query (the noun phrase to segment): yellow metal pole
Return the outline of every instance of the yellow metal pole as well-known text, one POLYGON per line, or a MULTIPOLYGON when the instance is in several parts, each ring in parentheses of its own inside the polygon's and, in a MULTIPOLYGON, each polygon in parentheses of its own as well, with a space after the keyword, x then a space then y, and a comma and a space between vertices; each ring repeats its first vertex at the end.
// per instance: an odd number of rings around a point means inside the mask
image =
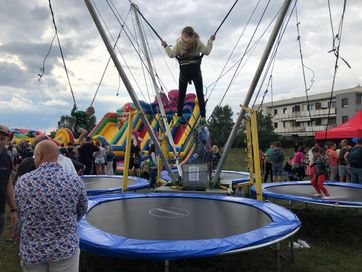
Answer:
POLYGON ((246 127, 246 133, 247 151, 247 158, 248 162, 249 174, 250 181, 253 185, 254 183, 254 166, 252 152, 252 147, 251 128, 251 123, 250 119, 246 118, 246 123, 245 121, 246 127))
POLYGON ((126 192, 127 191, 128 181, 128 174, 131 149, 132 135, 132 127, 135 113, 132 110, 129 114, 128 121, 127 133, 126 146, 124 162, 123 181, 122 188, 122 192, 126 192))
POLYGON ((257 111, 255 110, 250 110, 251 112, 251 122, 252 136, 254 161, 256 180, 256 192, 257 200, 263 200, 262 192, 261 179, 261 169, 260 165, 259 146, 258 138, 257 117, 257 111))

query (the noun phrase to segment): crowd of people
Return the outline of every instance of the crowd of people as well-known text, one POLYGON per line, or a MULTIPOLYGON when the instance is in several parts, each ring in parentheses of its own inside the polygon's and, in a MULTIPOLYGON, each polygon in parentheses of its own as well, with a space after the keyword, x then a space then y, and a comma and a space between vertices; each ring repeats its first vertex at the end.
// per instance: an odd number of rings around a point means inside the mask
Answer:
POLYGON ((264 176, 263 182, 273 182, 286 180, 297 181, 307 179, 311 179, 312 183, 319 194, 323 193, 326 196, 330 195, 324 189, 323 184, 324 180, 357 183, 362 184, 362 139, 357 139, 353 147, 346 138, 340 141, 338 150, 336 142, 328 141, 323 148, 317 142, 307 153, 304 146, 297 146, 292 156, 286 159, 284 150, 280 147, 280 142, 274 142, 262 153, 261 160, 261 164, 264 176))
MULTIPOLYGON (((64 156, 57 145, 50 139, 44 136, 36 138, 33 144, 22 142, 16 147, 10 142, 11 134, 6 126, 0 124, 0 236, 2 236, 5 224, 5 207, 7 202, 10 208, 9 215, 11 227, 16 227, 13 238, 21 237, 20 242, 20 250, 21 270, 25 272, 36 271, 67 271, 74 272, 79 270, 79 238, 77 234, 78 221, 85 215, 88 205, 87 195, 83 181, 79 176, 71 158, 64 156)), ((80 163, 82 169, 78 171, 83 170, 87 167, 80 163)))

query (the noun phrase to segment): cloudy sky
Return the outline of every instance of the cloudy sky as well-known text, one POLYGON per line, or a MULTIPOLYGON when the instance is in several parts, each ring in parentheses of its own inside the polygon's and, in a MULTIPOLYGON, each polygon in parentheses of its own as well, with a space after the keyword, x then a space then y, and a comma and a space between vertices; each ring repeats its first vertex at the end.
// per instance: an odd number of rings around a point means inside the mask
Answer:
MULTIPOLYGON (((58 45, 55 41, 51 52, 45 62, 45 73, 39 82, 38 75, 54 33, 50 12, 47 0, 34 0, 30 1, 16 0, 0 0, 0 123, 4 123, 13 128, 17 127, 44 130, 55 128, 61 115, 69 114, 73 106, 73 101, 60 56, 58 45)), ((260 19, 261 21, 247 53, 233 82, 222 104, 229 104, 235 112, 239 111, 238 105, 243 102, 253 76, 271 30, 268 26, 272 23, 282 4, 282 0, 272 0, 261 20, 262 14, 269 1, 263 0, 244 1, 238 3, 227 20, 218 33, 212 53, 203 60, 202 67, 205 90, 210 98, 207 108, 208 113, 219 104, 233 76, 239 60, 244 53, 260 19), (229 71, 217 83, 213 84, 219 76, 240 36, 240 40, 226 67, 229 71), (250 17, 250 23, 245 27, 250 17)), ((65 0, 52 0, 53 10, 75 98, 78 108, 83 109, 90 105, 109 57, 102 40, 83 1, 65 0)), ((140 0, 135 2, 145 16, 164 40, 171 44, 176 40, 182 28, 187 25, 193 26, 204 42, 216 29, 235 0, 215 1, 211 4, 206 0, 140 0)), ((332 50, 332 35, 327 0, 298 1, 297 6, 304 63, 315 72, 314 84, 309 93, 329 92, 331 88, 335 57, 327 51, 332 50)), ((127 31, 121 34, 117 49, 118 56, 139 98, 148 102, 153 99, 154 95, 147 72, 137 54, 142 54, 134 25, 134 16, 129 13, 130 8, 129 1, 94 0, 108 30, 108 36, 113 44, 121 28, 120 21, 126 20, 127 31), (112 12, 109 5, 113 7, 117 17, 112 12)), ((264 102, 304 95, 304 88, 297 37, 295 11, 291 17, 278 51, 273 71, 273 97, 268 93, 264 102)), ((335 89, 350 88, 362 83, 362 51, 360 47, 362 43, 362 9, 358 0, 349 0, 347 4, 342 36, 340 55, 350 63, 352 70, 340 61, 335 89)), ((112 63, 106 73, 94 103, 98 121, 106 113, 115 110, 131 100, 112 63)), ((167 90, 177 89, 178 65, 174 59, 167 59, 158 39, 142 20, 145 33, 157 74, 167 90)), ((340 19, 343 0, 330 0, 331 4, 333 26, 336 33, 340 19)), ((259 103, 267 85, 266 81, 257 100, 259 103)), ((306 71, 308 85, 312 73, 306 71)), ((194 92, 193 87, 189 86, 189 91, 194 92)))

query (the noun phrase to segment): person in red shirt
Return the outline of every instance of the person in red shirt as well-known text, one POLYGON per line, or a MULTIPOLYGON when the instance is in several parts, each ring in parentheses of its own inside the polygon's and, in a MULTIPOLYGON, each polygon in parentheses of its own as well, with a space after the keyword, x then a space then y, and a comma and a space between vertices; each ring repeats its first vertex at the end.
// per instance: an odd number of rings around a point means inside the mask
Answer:
POLYGON ((336 144, 333 142, 328 142, 326 143, 327 147, 326 154, 327 154, 329 166, 329 177, 328 179, 332 181, 337 181, 338 165, 338 155, 336 151, 336 144))

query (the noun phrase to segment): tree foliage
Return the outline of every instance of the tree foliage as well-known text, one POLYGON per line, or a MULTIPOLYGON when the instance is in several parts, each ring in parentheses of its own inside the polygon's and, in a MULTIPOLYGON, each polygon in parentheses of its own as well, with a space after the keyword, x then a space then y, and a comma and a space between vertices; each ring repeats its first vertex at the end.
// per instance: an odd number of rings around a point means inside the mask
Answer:
MULTIPOLYGON (((261 113, 257 111, 257 120, 258 132, 259 148, 263 150, 265 150, 268 146, 269 148, 270 143, 278 140, 278 135, 274 133, 274 129, 272 119, 273 118, 269 115, 265 116, 261 113)), ((246 147, 246 134, 245 127, 241 127, 239 131, 233 146, 238 148, 242 147, 246 147)))
POLYGON ((277 141, 280 137, 278 135, 274 133, 274 128, 272 120, 272 116, 269 114, 265 116, 261 112, 257 112, 257 119, 259 144, 259 148, 264 150, 268 147, 269 147, 271 142, 277 141))
POLYGON ((233 126, 234 125, 232 117, 233 116, 233 112, 230 106, 226 105, 224 106, 216 106, 214 110, 214 112, 209 122, 209 130, 212 138, 215 143, 222 146, 225 144, 229 136, 233 126))
MULTIPOLYGON (((75 117, 68 115, 63 115, 60 118, 59 122, 58 120, 58 129, 63 128, 67 128, 73 131, 76 119, 75 118, 75 117)), ((95 127, 96 123, 96 119, 94 115, 89 118, 87 118, 86 130, 89 132, 95 127)))

